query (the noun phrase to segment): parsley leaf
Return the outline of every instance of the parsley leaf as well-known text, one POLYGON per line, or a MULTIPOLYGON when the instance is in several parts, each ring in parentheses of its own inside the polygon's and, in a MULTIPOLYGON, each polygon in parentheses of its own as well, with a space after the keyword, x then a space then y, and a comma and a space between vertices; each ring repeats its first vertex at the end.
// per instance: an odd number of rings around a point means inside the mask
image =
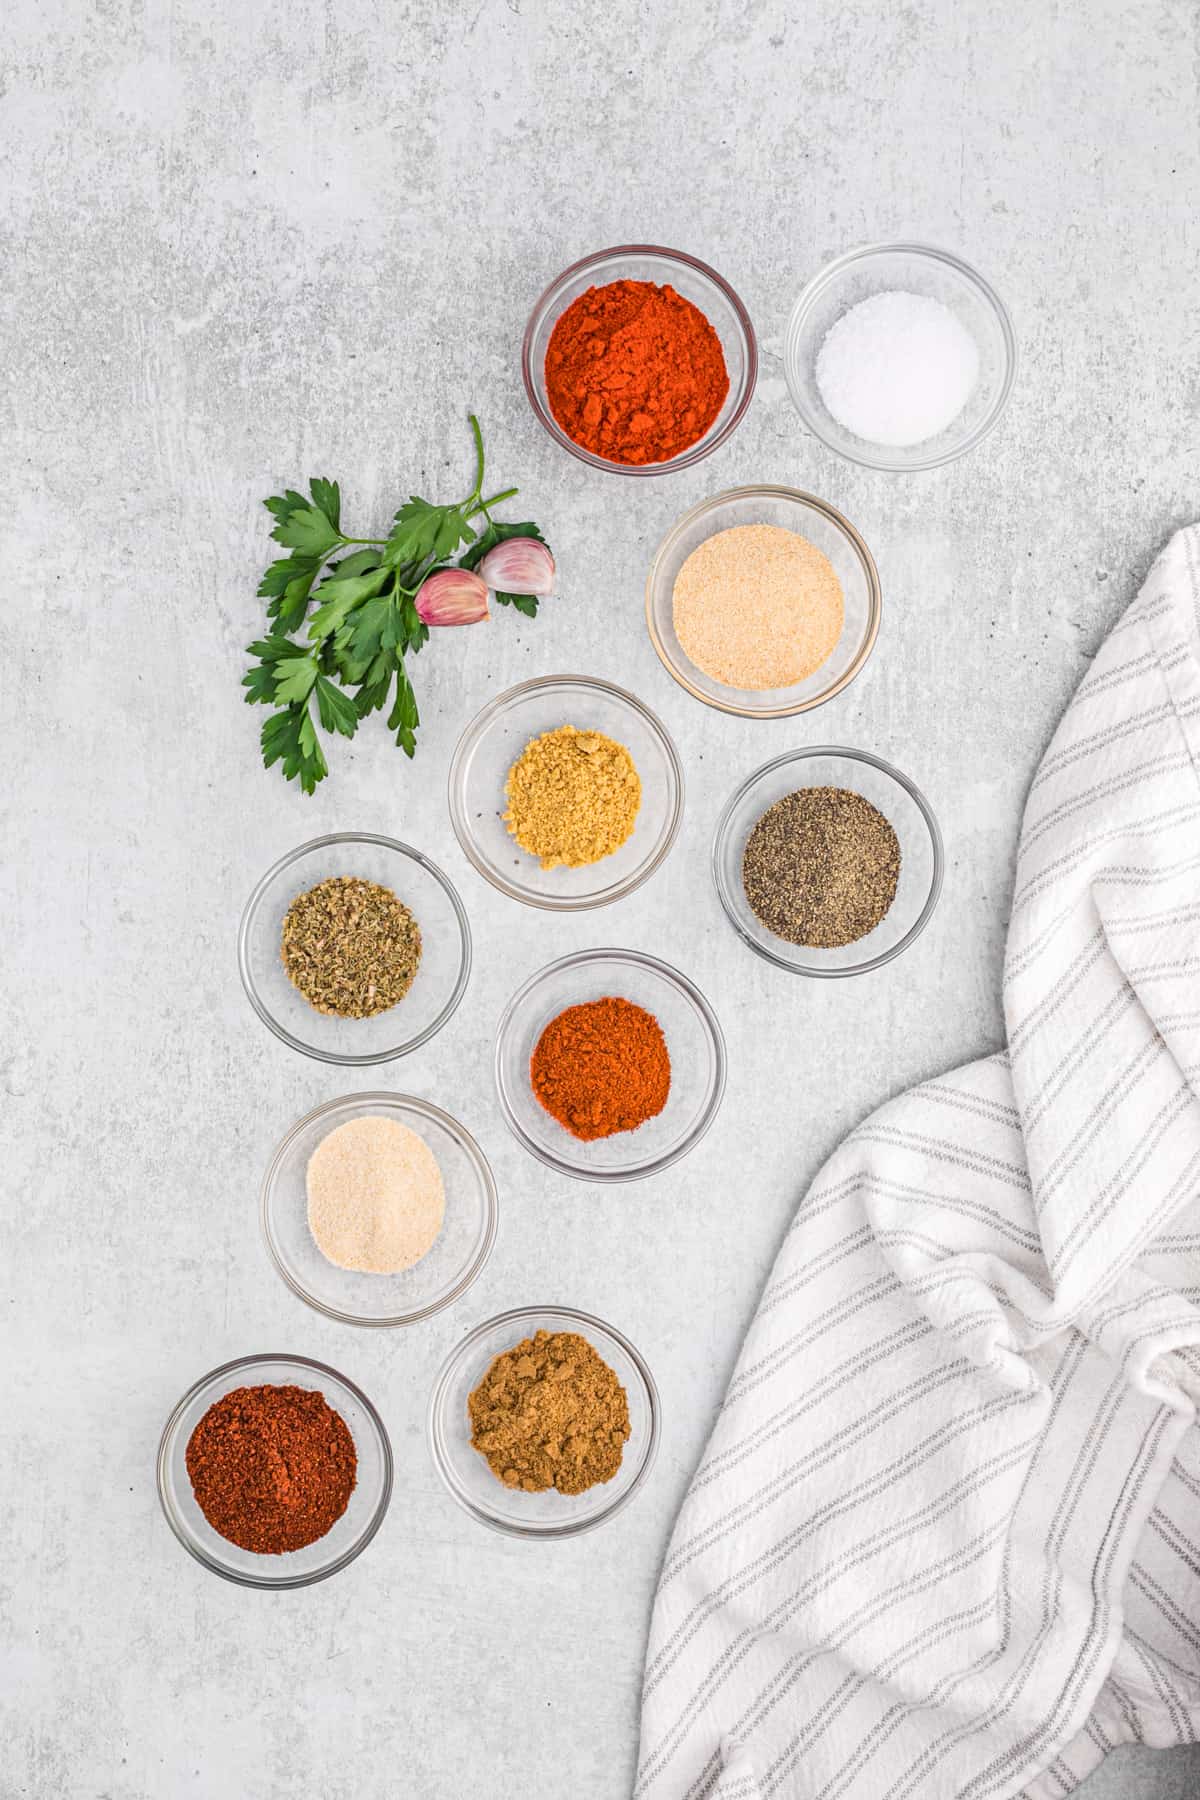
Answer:
POLYGON ((402 663, 398 664, 396 672, 396 698, 387 722, 389 729, 395 731, 397 744, 410 759, 415 755, 416 744, 415 731, 419 724, 419 714, 415 694, 402 663))
POLYGON ((500 591, 495 591, 495 599, 499 605, 511 605, 518 611, 530 618, 536 617, 538 612, 539 600, 537 596, 525 594, 513 594, 500 591))
POLYGON ((329 772, 306 704, 292 705, 268 718, 262 727, 261 742, 264 766, 268 768, 280 761, 286 779, 291 780, 298 776, 304 793, 311 795, 317 785, 329 772))
POLYGON ((320 722, 327 731, 335 731, 348 738, 353 737, 357 728, 359 717, 354 701, 342 692, 324 675, 318 675, 315 686, 320 722))
POLYGON ((283 703, 305 703, 317 679, 318 669, 315 655, 309 654, 282 658, 275 665, 276 676, 275 695, 276 700, 283 703))

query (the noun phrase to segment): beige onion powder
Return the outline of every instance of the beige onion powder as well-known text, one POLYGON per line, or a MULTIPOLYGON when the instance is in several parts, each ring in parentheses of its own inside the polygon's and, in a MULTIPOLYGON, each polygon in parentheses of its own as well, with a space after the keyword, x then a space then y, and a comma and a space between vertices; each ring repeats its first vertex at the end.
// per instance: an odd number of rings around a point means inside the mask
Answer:
POLYGON ((412 1266, 427 1254, 441 1231, 446 1201, 441 1171, 431 1149, 418 1134, 398 1121, 378 1115, 350 1120, 329 1133, 312 1153, 307 1170, 308 1224, 318 1248, 329 1261, 345 1269, 375 1273, 397 1273, 412 1266))
POLYGON ((707 538, 684 560, 673 587, 673 618, 676 635, 687 658, 715 681, 733 688, 758 691, 789 686, 806 679, 831 656, 843 629, 844 603, 841 585, 828 556, 801 535, 776 525, 758 524, 732 527, 707 538))

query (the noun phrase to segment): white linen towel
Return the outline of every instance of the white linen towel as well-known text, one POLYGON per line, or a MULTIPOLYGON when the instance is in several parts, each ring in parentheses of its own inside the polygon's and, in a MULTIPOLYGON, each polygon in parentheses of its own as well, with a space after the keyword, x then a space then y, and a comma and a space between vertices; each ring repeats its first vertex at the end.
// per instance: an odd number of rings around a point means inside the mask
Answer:
POLYGON ((926 1084, 877 1111, 834 1155, 803 1202, 777 1261, 662 1566, 647 1655, 637 1800, 997 1800, 1067 1794, 1117 1742, 1186 1743, 1200 1735, 1200 1056, 1200 526, 1176 534, 1085 677, 1032 783, 1024 819, 1005 962, 1006 1051, 926 1084))

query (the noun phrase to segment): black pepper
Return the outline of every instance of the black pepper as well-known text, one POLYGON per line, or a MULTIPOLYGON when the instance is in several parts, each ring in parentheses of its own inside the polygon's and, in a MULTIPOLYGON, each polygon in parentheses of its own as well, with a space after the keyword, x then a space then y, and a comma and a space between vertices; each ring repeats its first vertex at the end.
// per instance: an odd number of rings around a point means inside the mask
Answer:
POLYGON ((863 938, 883 920, 895 897, 901 861, 898 839, 889 821, 863 796, 839 787, 804 788, 779 800, 760 817, 749 836, 743 858, 743 885, 748 903, 760 922, 778 938, 805 947, 836 948, 863 938))

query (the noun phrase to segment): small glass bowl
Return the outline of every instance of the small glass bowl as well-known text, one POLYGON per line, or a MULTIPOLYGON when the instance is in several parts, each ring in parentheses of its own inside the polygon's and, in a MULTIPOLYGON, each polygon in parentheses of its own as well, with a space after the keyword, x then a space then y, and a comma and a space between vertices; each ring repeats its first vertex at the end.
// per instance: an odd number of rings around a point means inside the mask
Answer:
POLYGON ((333 1065, 364 1066, 400 1058, 426 1042, 448 1021, 464 994, 471 966, 471 938, 466 912, 451 882, 431 860, 402 842, 373 833, 338 833, 312 840, 285 855, 264 874, 248 900, 239 927, 238 962, 245 991, 256 1013, 278 1038, 303 1054, 333 1065), (323 1015, 308 1003, 288 978, 280 955, 283 920, 294 899, 328 877, 355 876, 389 887, 414 914, 422 936, 422 955, 410 992, 394 1007, 364 1020, 323 1015))
POLYGON ((438 1375, 429 1403, 427 1425, 433 1463, 453 1498, 476 1520, 498 1531, 522 1538, 561 1539, 594 1529, 621 1510, 645 1482, 656 1456, 660 1430, 660 1402, 651 1371, 637 1350, 621 1333, 592 1315, 563 1307, 528 1307, 510 1311, 479 1325, 454 1349, 438 1375), (610 1480, 572 1497, 553 1490, 533 1493, 508 1488, 494 1476, 483 1455, 472 1447, 468 1400, 494 1359, 539 1330, 575 1332, 584 1337, 613 1371, 626 1391, 631 1428, 618 1473, 610 1480))
POLYGON ((329 1317, 353 1325, 391 1327, 422 1321, 460 1297, 474 1281, 490 1256, 497 1230, 497 1193, 490 1166, 471 1134, 445 1111, 413 1096, 374 1091, 334 1100, 311 1111, 291 1128, 276 1150, 262 1182, 261 1221, 268 1252, 284 1281, 303 1301, 329 1317), (445 1194, 445 1218, 438 1237, 426 1256, 406 1271, 387 1275, 350 1271, 329 1262, 316 1245, 308 1225, 306 1175, 310 1157, 329 1132, 352 1119, 382 1115, 410 1128, 428 1144, 442 1172, 445 1194))
POLYGON ((575 911, 609 904, 636 889, 663 862, 678 833, 683 811, 683 773, 676 750, 658 718, 634 696, 613 685, 589 676, 565 676, 532 679, 505 692, 481 711, 461 735, 451 762, 448 785, 449 814, 460 846, 477 871, 502 892, 529 905, 552 910, 575 911), (533 738, 565 724, 609 736, 629 749, 641 781, 641 802, 633 833, 619 849, 592 865, 543 871, 537 858, 522 850, 503 821, 507 772, 533 738))
POLYGON ((830 505, 804 492, 782 486, 756 485, 726 491, 689 509, 677 522, 657 549, 646 583, 646 618, 651 641, 664 666, 680 686, 707 705, 745 718, 776 718, 801 713, 824 703, 850 684, 869 658, 877 637, 881 615, 881 587, 874 558, 856 529, 830 505), (730 528, 757 524, 775 525, 800 534, 828 556, 843 590, 844 618, 841 636, 829 658, 805 680, 784 688, 757 691, 737 689, 714 680, 687 657, 674 630, 673 589, 684 561, 709 537, 730 528))
POLYGON ((306 1586, 329 1577, 351 1563, 374 1537, 387 1511, 393 1484, 393 1457, 387 1433, 373 1405, 353 1382, 321 1362, 284 1353, 246 1356, 219 1366, 196 1382, 174 1408, 163 1431, 157 1458, 157 1490, 169 1525, 185 1549, 210 1571, 241 1586, 278 1590, 306 1586), (345 1512, 324 1537, 301 1549, 270 1556, 248 1551, 224 1539, 208 1522, 195 1499, 185 1460, 189 1438, 208 1408, 236 1387, 260 1385, 295 1386, 321 1393, 351 1431, 357 1456, 357 1480, 345 1512))
POLYGON ((831 449, 851 462, 880 470, 905 472, 945 465, 975 447, 995 425, 1008 401, 1017 369, 1017 345, 1009 315, 998 295, 981 275, 957 255, 911 242, 857 248, 826 266, 801 292, 790 317, 784 344, 784 372, 792 399, 807 427, 831 449), (827 410, 815 380, 816 360, 829 329, 851 306, 884 291, 902 291, 938 300, 950 309, 975 338, 980 354, 979 381, 961 413, 939 435, 905 448, 874 444, 845 429, 827 410))
POLYGON ((712 862, 714 879, 723 908, 738 935, 757 953, 780 967, 810 977, 836 977, 860 974, 889 962, 911 944, 926 926, 941 892, 944 848, 932 809, 914 784, 890 764, 863 751, 825 746, 787 753, 762 766, 739 787, 725 808, 717 829, 712 862), (794 945, 770 932, 751 910, 742 882, 743 857, 748 837, 761 816, 781 798, 802 788, 834 786, 858 793, 888 819, 897 835, 901 858, 897 892, 888 913, 874 930, 852 943, 833 949, 794 945))
POLYGON ((498 1029, 495 1059, 496 1084, 505 1118, 517 1139, 539 1160, 567 1176, 600 1183, 629 1181, 656 1174, 689 1152, 708 1130, 719 1109, 726 1081, 726 1053, 720 1026, 705 996, 679 971, 651 956, 629 950, 601 949, 576 953, 549 964, 523 985, 506 1007, 498 1029), (671 1062, 670 1092, 664 1111, 634 1130, 587 1142, 578 1139, 549 1114, 535 1097, 530 1080, 530 1059, 544 1028, 567 1007, 609 996, 621 997, 652 1012, 662 1028, 671 1062))
POLYGON ((757 378, 758 352, 754 329, 740 298, 716 271, 688 254, 652 245, 627 245, 599 251, 570 266, 547 288, 534 307, 524 336, 522 369, 526 392, 535 415, 555 442, 591 467, 636 477, 659 475, 683 469, 706 457, 733 433, 749 406, 757 378), (626 464, 600 457, 575 442, 560 427, 549 406, 545 378, 545 356, 551 333, 561 314, 587 289, 620 280, 631 280, 671 286, 704 314, 720 338, 730 386, 720 413, 702 438, 676 457, 658 463, 626 464))

